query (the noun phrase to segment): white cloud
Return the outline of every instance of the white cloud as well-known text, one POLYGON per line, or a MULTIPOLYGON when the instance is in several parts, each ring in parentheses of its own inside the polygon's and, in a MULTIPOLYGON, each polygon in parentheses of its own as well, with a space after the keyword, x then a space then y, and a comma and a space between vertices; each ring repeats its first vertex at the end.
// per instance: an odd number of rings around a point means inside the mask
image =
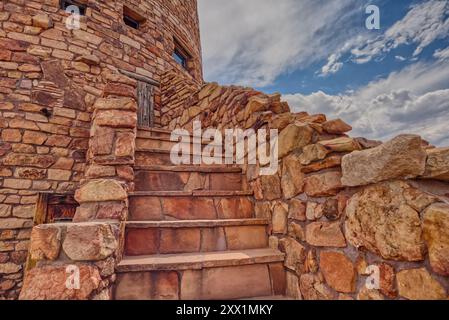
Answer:
POLYGON ((360 0, 341 0, 337 1, 319 0, 232 0, 228 1, 218 0, 199 0, 199 10, 201 25, 205 78, 209 81, 218 81, 226 84, 233 83, 254 86, 265 86, 271 84, 280 74, 306 67, 315 62, 325 59, 349 38, 353 38, 359 30, 353 24, 357 22, 353 15, 362 13, 360 0), (345 30, 336 34, 336 29, 345 30))
POLYGON ((449 46, 448 48, 442 49, 436 50, 433 56, 438 59, 442 60, 449 59, 449 46))
POLYGON ((404 57, 399 55, 396 55, 395 58, 396 60, 401 61, 405 61, 408 60, 404 57))
POLYGON ((324 66, 322 67, 320 76, 326 76, 337 72, 343 67, 343 63, 339 62, 338 59, 340 59, 340 55, 338 54, 332 54, 328 59, 328 63, 324 66))
POLYGON ((433 63, 416 63, 399 72, 394 72, 384 79, 374 81, 350 94, 333 96, 320 91, 307 95, 297 94, 283 96, 295 111, 307 111, 311 113, 324 113, 330 118, 342 118, 353 126, 354 130, 352 134, 375 139, 386 140, 404 132, 419 134, 437 145, 449 145, 449 131, 447 127, 449 120, 449 90, 446 85, 449 81, 449 68, 443 61, 433 63))
POLYGON ((436 40, 449 37, 449 1, 445 0, 428 0, 420 3, 411 7, 405 17, 386 30, 384 34, 370 39, 362 38, 361 41, 352 41, 354 45, 351 47, 346 46, 336 51, 339 56, 350 51, 351 56, 350 60, 358 64, 363 64, 371 61, 375 58, 381 58, 390 51, 397 48, 402 45, 411 44, 415 44, 416 48, 413 54, 414 57, 418 56, 422 51, 426 47, 436 40))

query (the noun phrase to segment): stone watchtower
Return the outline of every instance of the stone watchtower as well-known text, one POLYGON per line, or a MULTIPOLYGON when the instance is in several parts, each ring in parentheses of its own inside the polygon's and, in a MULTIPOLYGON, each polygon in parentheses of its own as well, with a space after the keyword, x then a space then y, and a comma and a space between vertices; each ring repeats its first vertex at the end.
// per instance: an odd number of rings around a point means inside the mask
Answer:
MULTIPOLYGON (((18 298, 28 252, 31 227, 36 224, 71 220, 79 204, 74 198, 74 191, 82 184, 93 178, 113 177, 118 183, 119 190, 129 190, 132 178, 136 127, 160 127, 164 110, 161 110, 161 81, 166 73, 179 75, 194 86, 202 85, 201 50, 196 0, 56 0, 6 1, 0 3, 0 233, 0 298, 18 298)), ((117 203, 108 202, 110 211, 117 210, 117 203)))

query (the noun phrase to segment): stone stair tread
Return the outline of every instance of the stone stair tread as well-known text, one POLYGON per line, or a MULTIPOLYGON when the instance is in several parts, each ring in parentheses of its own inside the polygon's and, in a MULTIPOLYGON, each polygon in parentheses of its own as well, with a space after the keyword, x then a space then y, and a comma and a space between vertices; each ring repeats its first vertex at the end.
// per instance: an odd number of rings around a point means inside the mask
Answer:
POLYGON ((163 197, 225 197, 252 196, 254 192, 250 191, 232 191, 210 190, 202 190, 198 191, 140 191, 130 192, 129 195, 130 197, 137 196, 142 196, 163 197))
POLYGON ((218 220, 187 220, 165 221, 130 221, 126 223, 126 226, 132 228, 181 228, 212 227, 235 226, 247 226, 268 225, 270 222, 266 219, 231 219, 225 220, 222 219, 218 220))
POLYGON ((117 272, 135 272, 161 270, 197 270, 207 268, 234 266, 279 262, 284 261, 284 254, 277 250, 266 248, 264 249, 256 249, 228 251, 197 253, 169 254, 158 255, 126 257, 117 265, 117 272))
POLYGON ((134 169, 144 171, 157 171, 180 172, 189 172, 212 173, 242 173, 242 167, 229 167, 221 165, 216 165, 204 166, 199 165, 195 166, 183 165, 176 166, 162 165, 154 165, 150 166, 135 166, 134 169))

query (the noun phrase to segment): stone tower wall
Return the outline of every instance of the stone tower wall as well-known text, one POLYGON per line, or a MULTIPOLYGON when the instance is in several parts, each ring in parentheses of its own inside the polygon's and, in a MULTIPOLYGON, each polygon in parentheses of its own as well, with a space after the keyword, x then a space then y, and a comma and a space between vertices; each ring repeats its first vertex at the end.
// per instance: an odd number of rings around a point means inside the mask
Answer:
MULTIPOLYGON (((0 2, 0 298, 16 298, 22 285, 22 276, 29 245, 30 233, 39 192, 74 193, 87 170, 86 159, 90 136, 95 134, 92 130, 92 117, 96 101, 103 97, 136 97, 136 87, 133 81, 123 79, 122 71, 133 73, 156 84, 161 82, 162 75, 169 71, 183 76, 193 83, 202 84, 201 52, 196 0, 80 0, 75 2, 86 6, 85 16, 81 16, 79 29, 70 29, 65 25, 68 14, 61 10, 59 0, 7 0, 0 2), (191 56, 185 69, 173 59, 175 39, 191 56), (138 31, 123 23, 123 9, 145 19, 138 31)), ((161 106, 161 87, 155 84, 155 123, 160 126, 161 106)), ((114 150, 122 150, 121 139, 115 139, 114 150)), ((117 168, 120 172, 129 171, 127 166, 117 168)))

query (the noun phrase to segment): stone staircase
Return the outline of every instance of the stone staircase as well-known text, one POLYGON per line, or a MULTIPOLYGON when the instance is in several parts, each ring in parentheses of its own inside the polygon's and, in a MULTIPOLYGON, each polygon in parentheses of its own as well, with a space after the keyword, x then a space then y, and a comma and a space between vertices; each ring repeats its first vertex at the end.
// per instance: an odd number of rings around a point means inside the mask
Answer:
POLYGON ((247 187, 240 167, 229 165, 194 165, 172 166, 169 152, 174 143, 170 141, 170 133, 162 128, 138 131, 135 173, 135 191, 129 195, 130 209, 125 231, 124 256, 117 268, 118 273, 114 294, 116 300, 129 299, 176 299, 189 300, 242 299, 260 297, 282 297, 285 293, 285 274, 283 266, 284 254, 268 247, 269 220, 254 218, 252 194, 247 187))

